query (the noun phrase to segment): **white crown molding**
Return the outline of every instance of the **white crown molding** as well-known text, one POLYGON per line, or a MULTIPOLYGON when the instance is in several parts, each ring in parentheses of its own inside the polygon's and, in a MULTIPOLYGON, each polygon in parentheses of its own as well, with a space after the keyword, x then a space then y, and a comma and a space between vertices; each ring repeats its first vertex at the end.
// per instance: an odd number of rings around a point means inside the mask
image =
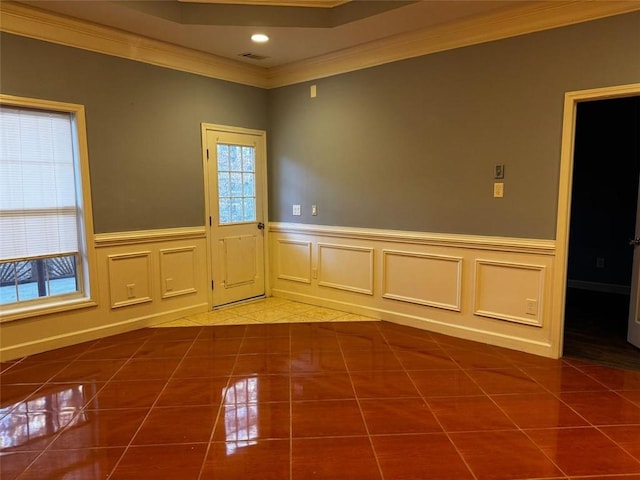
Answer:
POLYGON ((267 87, 264 68, 250 65, 126 32, 116 29, 10 2, 2 1, 0 5, 0 31, 123 58, 212 78, 263 88, 267 87))
POLYGON ((398 35, 283 66, 269 68, 259 67, 140 36, 119 30, 7 1, 0 1, 0 30, 22 36, 124 58, 199 75, 262 88, 274 88, 372 67, 392 62, 457 48, 569 25, 640 10, 640 0, 607 1, 563 0, 530 2, 485 15, 405 34, 398 35))
POLYGON ((640 10, 640 2, 636 0, 630 1, 553 1, 527 2, 521 5, 465 20, 386 38, 332 53, 278 67, 268 69, 269 89, 303 82, 372 67, 401 60, 453 49, 550 29, 640 10))
POLYGON ((344 227, 272 222, 269 225, 269 232, 295 234, 311 235, 323 237, 344 238, 374 241, 397 242, 437 246, 444 246, 509 252, 530 253, 544 255, 555 255, 555 241, 553 240, 487 236, 403 231, 366 228, 344 227))
POLYGON ((179 2, 186 3, 224 4, 268 6, 291 7, 322 8, 333 8, 349 2, 350 0, 178 0, 179 2))

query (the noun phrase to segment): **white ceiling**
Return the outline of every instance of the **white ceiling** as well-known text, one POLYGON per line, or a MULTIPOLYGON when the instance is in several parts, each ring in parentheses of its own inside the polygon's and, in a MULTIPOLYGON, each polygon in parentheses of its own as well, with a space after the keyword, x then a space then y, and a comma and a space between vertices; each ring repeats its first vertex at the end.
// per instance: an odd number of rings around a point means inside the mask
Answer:
POLYGON ((53 1, 47 0, 28 0, 20 2, 32 6, 174 44, 263 67, 279 66, 330 53, 383 38, 449 23, 526 3, 538 3, 524 0, 426 0, 412 2, 371 0, 349 2, 331 8, 243 5, 227 5, 234 0, 224 0, 224 4, 179 0, 108 1, 97 0, 53 1), (266 33, 272 39, 266 44, 259 45, 251 42, 250 35, 257 32, 266 33), (244 53, 265 56, 265 60, 254 60, 238 56, 244 53), (380 14, 374 10, 385 10, 380 14))

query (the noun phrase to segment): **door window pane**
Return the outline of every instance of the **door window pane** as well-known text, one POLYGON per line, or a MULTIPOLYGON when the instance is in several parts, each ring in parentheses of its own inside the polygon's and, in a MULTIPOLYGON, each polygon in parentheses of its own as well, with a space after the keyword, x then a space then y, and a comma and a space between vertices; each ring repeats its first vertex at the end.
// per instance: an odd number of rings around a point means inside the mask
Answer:
POLYGON ((255 172, 255 168, 254 147, 243 147, 242 151, 243 161, 243 171, 248 172, 255 172))
POLYGON ((219 215, 219 224, 253 222, 257 219, 256 196, 255 153, 255 148, 250 146, 218 144, 217 148, 219 215))
POLYGON ((231 222, 238 223, 244 221, 243 210, 243 203, 242 198, 231 198, 231 222))
POLYGON ((242 197, 243 195, 242 174, 240 173, 233 172, 230 174, 231 180, 231 197, 242 197))
POLYGON ((218 171, 229 171, 229 147, 226 145, 218 145, 217 152, 218 167, 218 171))
POLYGON ((255 174, 251 173, 243 173, 243 197, 255 197, 255 174))
POLYGON ((240 146, 230 146, 230 171, 242 171, 242 150, 240 146))
POLYGON ((220 223, 231 223, 231 216, 230 207, 231 203, 230 198, 226 197, 219 197, 219 219, 220 223))
POLYGON ((221 196, 227 197, 231 197, 231 186, 229 174, 228 172, 218 172, 218 188, 221 196))

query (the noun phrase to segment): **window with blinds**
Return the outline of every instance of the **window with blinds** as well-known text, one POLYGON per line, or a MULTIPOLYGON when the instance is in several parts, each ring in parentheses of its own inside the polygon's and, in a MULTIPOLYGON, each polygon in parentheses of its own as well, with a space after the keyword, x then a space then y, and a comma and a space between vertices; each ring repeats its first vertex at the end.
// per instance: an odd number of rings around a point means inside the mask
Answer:
POLYGON ((5 305, 40 300, 44 297, 75 296, 83 294, 82 267, 81 263, 83 241, 82 218, 82 183, 79 177, 75 119, 73 112, 43 110, 18 106, 0 105, 0 305, 5 305))

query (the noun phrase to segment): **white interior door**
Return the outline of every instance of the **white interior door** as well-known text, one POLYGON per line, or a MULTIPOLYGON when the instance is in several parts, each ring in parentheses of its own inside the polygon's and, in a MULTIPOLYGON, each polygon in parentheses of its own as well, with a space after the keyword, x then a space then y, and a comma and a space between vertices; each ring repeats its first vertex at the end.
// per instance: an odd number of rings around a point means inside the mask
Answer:
POLYGON ((634 249, 633 259, 632 280, 629 311, 628 328, 628 342, 629 342, 640 349, 640 280, 640 225, 640 192, 638 198, 638 206, 636 212, 636 221, 635 238, 631 242, 634 249))
POLYGON ((265 295, 264 215, 265 199, 265 148, 264 135, 261 131, 256 134, 213 129, 205 129, 206 134, 208 193, 209 204, 211 268, 214 307, 265 295))

